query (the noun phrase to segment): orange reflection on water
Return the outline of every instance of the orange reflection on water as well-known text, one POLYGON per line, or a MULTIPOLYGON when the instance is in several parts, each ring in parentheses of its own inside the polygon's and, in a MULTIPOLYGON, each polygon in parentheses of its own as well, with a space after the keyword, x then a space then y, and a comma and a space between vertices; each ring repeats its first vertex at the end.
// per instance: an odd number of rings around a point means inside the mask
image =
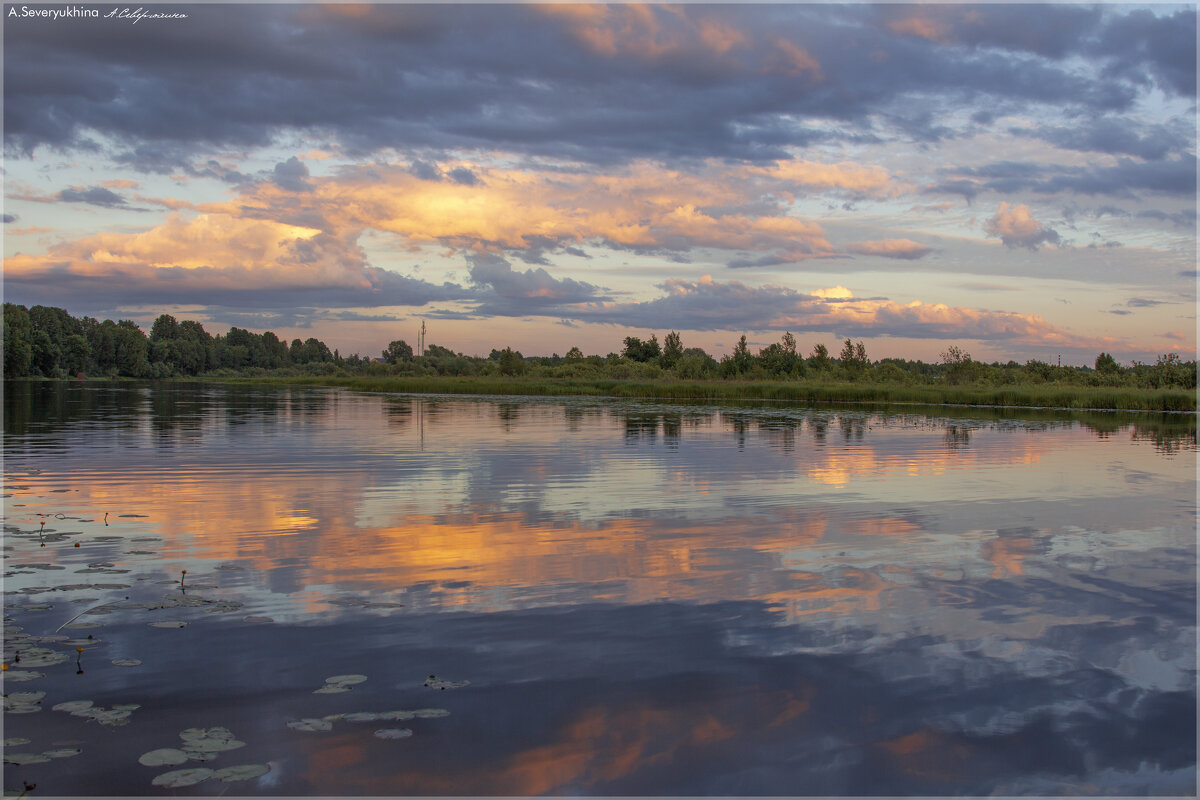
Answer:
POLYGON ((381 776, 343 775, 343 782, 321 777, 316 769, 310 769, 323 793, 345 792, 347 782, 367 794, 441 794, 511 796, 532 796, 560 792, 592 791, 642 772, 681 765, 702 758, 708 749, 717 754, 730 739, 764 735, 799 718, 811 709, 813 687, 801 686, 792 690, 723 689, 710 687, 702 696, 673 693, 669 696, 640 692, 635 696, 590 703, 576 709, 538 742, 514 753, 462 766, 451 774, 434 772, 419 765, 409 765, 395 773, 381 776))

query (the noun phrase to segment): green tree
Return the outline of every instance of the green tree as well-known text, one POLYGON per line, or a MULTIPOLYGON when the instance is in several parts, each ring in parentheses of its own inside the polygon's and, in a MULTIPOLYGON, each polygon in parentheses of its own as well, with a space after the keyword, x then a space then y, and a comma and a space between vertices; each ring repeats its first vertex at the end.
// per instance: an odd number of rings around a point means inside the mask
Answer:
POLYGON ((6 378, 24 377, 31 374, 33 353, 32 352, 32 325, 27 309, 23 306, 4 302, 3 316, 4 374, 6 378))
POLYGON ((944 352, 940 354, 941 363, 945 368, 945 377, 947 382, 955 385, 968 382, 976 378, 977 367, 970 354, 953 344, 944 352))
POLYGON ((522 374, 525 370, 525 364, 524 359, 520 352, 512 350, 512 347, 507 347, 502 351, 500 351, 498 361, 501 374, 509 376, 522 374))
POLYGON ((679 332, 672 331, 665 336, 660 363, 663 368, 670 369, 677 363, 682 356, 683 350, 681 338, 679 332))
POLYGON ((652 334, 648 341, 643 341, 639 338, 631 336, 624 339, 624 350, 622 354, 625 358, 639 362, 648 362, 658 358, 661 354, 661 349, 656 335, 652 334))
POLYGON ((388 363, 395 364, 412 361, 413 357, 413 351, 412 347, 402 340, 396 340, 389 343, 388 347, 382 352, 382 356, 388 363))
POLYGON ((566 353, 565 360, 571 362, 583 360, 585 357, 580 348, 576 346, 572 346, 566 353))
POLYGON ((821 372, 828 372, 832 367, 832 361, 825 345, 818 343, 813 349, 809 358, 809 366, 816 371, 821 372))
POLYGON ((1101 352, 1097 357, 1095 361, 1095 370, 1104 375, 1112 375, 1120 372, 1120 366, 1113 356, 1105 352, 1101 352))

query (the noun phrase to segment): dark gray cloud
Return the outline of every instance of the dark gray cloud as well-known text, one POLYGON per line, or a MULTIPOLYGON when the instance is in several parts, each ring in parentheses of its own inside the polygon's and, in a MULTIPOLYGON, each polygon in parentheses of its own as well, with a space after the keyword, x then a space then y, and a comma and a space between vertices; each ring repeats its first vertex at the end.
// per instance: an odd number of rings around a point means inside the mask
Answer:
POLYGON ((1121 157, 1114 166, 1086 167, 1005 161, 970 168, 958 167, 944 169, 944 178, 925 189, 926 193, 948 193, 961 194, 969 200, 984 192, 991 192, 1006 195, 1022 192, 1045 194, 1063 193, 1134 198, 1146 195, 1189 197, 1196 195, 1196 155, 1189 153, 1182 153, 1173 158, 1150 161, 1121 157))
POLYGON ((546 311, 567 305, 608 299, 601 289, 593 285, 568 278, 557 279, 540 267, 520 272, 513 270, 510 263, 502 257, 490 254, 476 254, 468 257, 471 282, 483 292, 474 313, 489 316, 522 316, 530 314, 562 316, 554 311, 546 311))
POLYGON ((1075 127, 1013 128, 1008 131, 1013 135, 1039 138, 1061 148, 1079 151, 1138 157, 1145 160, 1160 160, 1170 155, 1180 155, 1195 144, 1195 129, 1185 130, 1182 124, 1170 127, 1163 125, 1148 125, 1144 122, 1122 117, 1103 117, 1081 121, 1075 127))
POLYGON ((394 306, 421 306, 431 302, 461 300, 476 297, 476 292, 451 283, 439 285, 375 268, 361 267, 355 280, 335 284, 317 283, 306 285, 297 280, 281 285, 264 285, 263 278, 251 270, 236 268, 158 268, 141 265, 115 265, 107 275, 88 275, 62 267, 27 276, 14 274, 5 276, 5 290, 11 301, 29 304, 47 304, 72 308, 74 313, 89 313, 90 309, 137 305, 156 307, 175 305, 184 297, 188 304, 204 307, 275 312, 308 308, 334 309, 394 306))
POLYGON ((463 167, 459 167, 449 171, 447 175, 452 181, 460 185, 473 186, 478 184, 479 180, 475 173, 468 168, 463 167))
POLYGON ((18 219, 17 215, 5 213, 0 217, 0 221, 1 221, 5 224, 13 223, 18 219))
POLYGON ((292 156, 285 162, 276 163, 273 172, 273 180, 276 185, 288 191, 297 192, 306 192, 311 191, 312 186, 308 183, 309 171, 307 166, 296 157, 292 156))
POLYGON ((72 187, 60 191, 57 196, 59 200, 66 202, 77 202, 109 208, 122 208, 127 206, 124 198, 108 189, 101 187, 72 187))
MULTIPOLYGON (((770 160, 821 141, 936 141, 960 135, 964 110, 981 124, 999 107, 1071 109, 1087 118, 1119 120, 1153 89, 1187 97, 1194 96, 1195 13, 1031 5, 972 6, 940 13, 941 38, 917 35, 904 21, 926 11, 912 6, 692 6, 647 10, 652 26, 630 25, 629 9, 606 7, 607 17, 588 30, 569 15, 527 5, 374 5, 358 16, 336 6, 186 5, 186 26, 107 25, 101 37, 89 26, 28 19, 5 27, 5 143, 11 155, 29 154, 38 146, 108 149, 136 170, 170 172, 222 148, 255 148, 297 132, 315 134, 353 155, 400 147, 433 155, 481 147, 604 163, 633 158, 770 160)), ((1066 145, 1138 156, 1178 151, 1174 132, 1129 133, 1112 120, 1096 132, 1047 131, 1066 145)))
POLYGON ((414 159, 411 164, 410 169, 411 174, 421 179, 433 181, 441 180, 441 173, 435 164, 423 161, 418 159, 414 159))

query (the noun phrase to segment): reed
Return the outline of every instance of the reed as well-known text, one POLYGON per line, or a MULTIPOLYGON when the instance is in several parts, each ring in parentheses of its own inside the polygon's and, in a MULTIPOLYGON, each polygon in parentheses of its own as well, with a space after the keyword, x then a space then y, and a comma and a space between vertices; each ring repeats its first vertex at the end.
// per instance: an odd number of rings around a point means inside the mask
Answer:
POLYGON ((988 387, 853 383, 814 383, 795 381, 562 379, 507 377, 395 376, 391 377, 310 377, 241 379, 235 382, 338 386, 358 391, 400 393, 523 396, 601 396, 623 398, 708 400, 719 401, 766 400, 811 404, 836 403, 893 403, 943 405, 971 405, 1043 408, 1196 412, 1196 392, 1184 390, 1070 386, 1049 384, 988 387))

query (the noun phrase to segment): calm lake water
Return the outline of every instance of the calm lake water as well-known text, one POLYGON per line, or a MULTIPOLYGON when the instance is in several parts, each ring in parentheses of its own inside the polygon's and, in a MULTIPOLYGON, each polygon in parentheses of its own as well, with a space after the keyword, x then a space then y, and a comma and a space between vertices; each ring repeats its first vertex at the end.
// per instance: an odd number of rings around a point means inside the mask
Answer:
POLYGON ((689 405, 645 402, 358 395, 334 390, 177 385, 6 383, 4 433, 5 790, 36 782, 36 796, 119 795, 1011 795, 1194 794, 1196 786, 1196 417, 1191 416, 938 411, 689 405))

